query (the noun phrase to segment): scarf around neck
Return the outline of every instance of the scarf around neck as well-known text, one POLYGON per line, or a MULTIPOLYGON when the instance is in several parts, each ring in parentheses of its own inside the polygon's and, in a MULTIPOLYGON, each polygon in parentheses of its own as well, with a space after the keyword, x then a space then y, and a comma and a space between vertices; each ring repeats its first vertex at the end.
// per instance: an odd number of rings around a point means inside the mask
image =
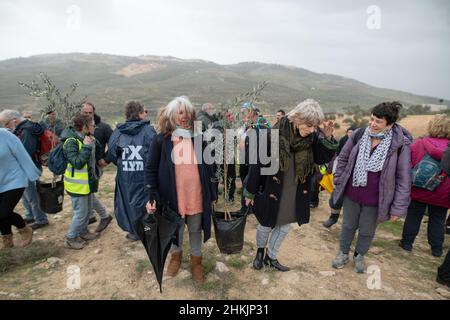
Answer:
POLYGON ((366 128, 365 132, 361 138, 356 163, 354 168, 352 185, 355 187, 363 187, 367 186, 368 172, 380 172, 383 167, 389 150, 391 145, 393 134, 393 130, 391 129, 385 133, 384 137, 371 155, 372 143, 370 133, 370 129, 366 128))
POLYGON ((289 168, 289 161, 291 156, 294 155, 295 173, 295 177, 296 181, 302 183, 306 182, 306 178, 310 175, 314 173, 314 160, 312 146, 314 138, 314 134, 311 134, 306 137, 301 137, 299 133, 295 129, 293 124, 289 121, 287 117, 283 117, 274 127, 275 129, 279 129, 279 147, 280 169, 282 172, 286 172, 289 168))

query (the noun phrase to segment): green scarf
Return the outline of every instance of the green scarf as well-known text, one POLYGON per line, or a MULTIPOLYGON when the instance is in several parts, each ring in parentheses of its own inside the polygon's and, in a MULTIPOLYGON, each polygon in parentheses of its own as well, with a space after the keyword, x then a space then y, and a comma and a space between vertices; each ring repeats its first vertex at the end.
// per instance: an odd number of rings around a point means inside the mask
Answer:
POLYGON ((290 123, 287 117, 283 117, 278 124, 274 126, 275 129, 279 129, 279 147, 280 169, 283 172, 287 172, 289 165, 289 160, 292 154, 294 154, 296 181, 301 183, 305 183, 308 176, 314 173, 314 159, 312 147, 314 136, 312 133, 306 137, 301 137, 297 130, 295 130, 293 124, 290 123))

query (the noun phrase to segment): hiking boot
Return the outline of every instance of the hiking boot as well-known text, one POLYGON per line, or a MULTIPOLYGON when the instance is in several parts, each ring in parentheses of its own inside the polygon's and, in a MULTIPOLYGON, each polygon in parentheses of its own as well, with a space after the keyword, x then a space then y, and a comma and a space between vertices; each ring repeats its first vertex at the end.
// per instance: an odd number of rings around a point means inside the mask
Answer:
POLYGON ((264 265, 263 263, 265 252, 265 248, 258 248, 257 251, 256 256, 253 262, 253 268, 256 270, 260 270, 262 269, 264 265))
POLYGON ((93 224, 97 222, 97 218, 95 216, 91 218, 89 218, 88 225, 93 224))
POLYGON ((18 230, 20 235, 21 235, 21 241, 20 245, 21 247, 25 247, 29 245, 32 241, 33 234, 33 230, 31 227, 27 226, 23 228, 18 230))
POLYGON ((446 281, 440 277, 440 275, 438 274, 436 279, 436 283, 437 282, 442 285, 446 286, 450 288, 450 282, 448 281, 446 281))
POLYGON ((348 254, 345 254, 341 251, 340 251, 335 259, 332 263, 332 267, 337 269, 341 269, 342 268, 348 263, 349 259, 349 258, 348 254))
POLYGON ((32 218, 33 219, 24 219, 25 223, 27 224, 31 224, 35 222, 36 221, 32 218))
POLYGON ((66 238, 65 245, 65 247, 70 249, 79 250, 83 249, 87 244, 87 242, 82 239, 83 238, 78 237, 73 239, 66 238))
POLYGON ((336 224, 339 218, 339 214, 331 214, 328 220, 323 223, 323 226, 327 228, 329 228, 335 224, 336 224))
POLYGON ((88 233, 80 234, 80 238, 86 241, 90 241, 98 239, 100 236, 100 234, 96 232, 86 232, 88 233))
POLYGON ((412 245, 405 244, 402 240, 401 242, 400 240, 399 245, 402 249, 406 251, 411 252, 413 248, 412 245))
POLYGON ((112 216, 109 215, 107 218, 101 219, 99 224, 95 230, 95 232, 99 233, 105 230, 113 219, 112 216))
POLYGON ((168 276, 174 277, 178 274, 181 264, 182 255, 182 251, 178 251, 180 252, 172 252, 171 255, 171 259, 170 261, 166 272, 168 276))
POLYGON ((286 272, 290 270, 290 268, 279 263, 279 262, 277 259, 273 259, 269 257, 267 253, 266 254, 264 260, 264 264, 271 267, 276 269, 277 270, 282 272, 286 272))
POLYGON ((136 235, 129 233, 126 235, 126 239, 128 239, 128 240, 133 242, 138 241, 141 239, 136 235))
POLYGON ((2 235, 3 249, 7 249, 15 247, 14 246, 13 239, 13 235, 12 233, 7 235, 2 235))
POLYGON ((357 254, 354 258, 355 268, 357 273, 365 273, 366 269, 365 265, 364 256, 360 254, 357 254))
POLYGON ((197 282, 202 283, 205 281, 205 277, 202 262, 202 256, 192 256, 191 254, 191 269, 193 280, 197 282))
POLYGON ((37 223, 33 223, 31 226, 32 230, 35 230, 49 226, 49 223, 47 222, 45 223, 41 223, 43 224, 37 223))
POLYGON ((442 249, 432 249, 432 256, 439 258, 442 257, 443 253, 442 249))

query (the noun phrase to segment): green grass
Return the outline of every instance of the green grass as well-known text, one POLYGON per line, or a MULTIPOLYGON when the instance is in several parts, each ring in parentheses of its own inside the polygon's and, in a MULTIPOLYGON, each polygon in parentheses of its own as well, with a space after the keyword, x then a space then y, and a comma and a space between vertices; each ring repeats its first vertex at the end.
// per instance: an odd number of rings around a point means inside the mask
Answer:
POLYGON ((135 264, 135 271, 137 276, 140 277, 141 277, 144 272, 152 270, 152 267, 148 259, 138 259, 135 264))
POLYGON ((392 221, 388 221, 383 223, 379 225, 378 229, 388 232, 396 236, 401 237, 403 229, 403 221, 399 220, 394 222, 392 221))
POLYGON ((239 257, 238 258, 234 258, 228 261, 227 264, 228 265, 236 269, 241 270, 243 269, 248 265, 249 261, 247 258, 244 260, 239 257))
POLYGON ((31 244, 25 248, 16 247, 11 249, 0 250, 0 275, 4 274, 13 270, 19 267, 46 260, 47 258, 60 256, 62 249, 54 243, 46 241, 46 242, 36 241, 31 244))

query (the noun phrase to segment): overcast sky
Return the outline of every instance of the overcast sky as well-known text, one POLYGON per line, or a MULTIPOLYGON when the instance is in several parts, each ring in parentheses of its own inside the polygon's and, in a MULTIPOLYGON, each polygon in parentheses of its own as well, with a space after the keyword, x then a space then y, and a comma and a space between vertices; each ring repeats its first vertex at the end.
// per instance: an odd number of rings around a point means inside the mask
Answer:
POLYGON ((317 1, 285 0, 160 0, 39 0, 0 0, 0 60, 46 53, 85 52, 95 52, 128 55, 150 54, 203 59, 222 64, 230 64, 245 61, 257 61, 298 66, 315 72, 335 74, 355 79, 380 87, 402 90, 414 93, 450 99, 450 1, 446 0, 370 0, 339 0, 317 1))

